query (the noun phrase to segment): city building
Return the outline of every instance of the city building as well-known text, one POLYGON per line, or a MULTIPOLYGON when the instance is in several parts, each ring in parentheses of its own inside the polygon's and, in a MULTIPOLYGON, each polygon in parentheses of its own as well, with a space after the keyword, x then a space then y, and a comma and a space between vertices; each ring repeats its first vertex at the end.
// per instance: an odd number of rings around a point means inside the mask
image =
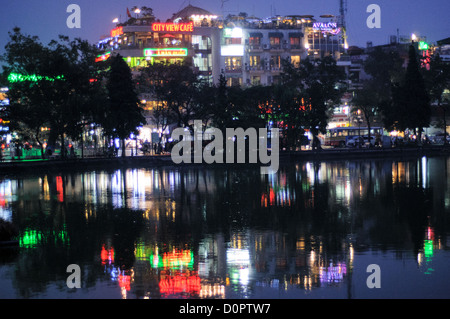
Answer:
POLYGON ((133 17, 131 12, 125 22, 117 22, 116 27, 111 30, 110 34, 99 41, 98 46, 104 50, 105 54, 98 57, 99 60, 106 59, 112 54, 121 54, 134 71, 149 64, 147 63, 164 62, 174 63, 186 58, 192 59, 193 65, 201 75, 207 77, 214 83, 218 82, 220 74, 224 74, 229 85, 269 85, 276 81, 281 71, 282 60, 287 59, 296 64, 306 58, 314 59, 330 55, 339 60, 345 51, 344 31, 337 21, 337 17, 332 15, 321 15, 318 21, 311 15, 301 15, 279 16, 263 19, 247 15, 220 17, 201 8, 189 5, 168 19, 164 23, 148 12, 143 13, 138 9, 133 17))
MULTIPOLYGON (((222 17, 198 7, 189 5, 163 22, 154 16, 152 10, 148 8, 137 9, 131 12, 127 9, 127 21, 115 20, 116 25, 107 36, 103 37, 97 45, 105 52, 98 57, 99 61, 107 59, 113 54, 121 54, 134 73, 138 74, 140 68, 156 62, 175 63, 189 58, 195 70, 203 77, 216 84, 222 74, 226 79, 227 85, 232 86, 270 85, 277 82, 282 71, 282 61, 287 60, 296 65, 304 59, 316 59, 331 55, 337 60, 339 66, 348 69, 350 65, 346 53, 345 31, 339 16, 323 15, 316 19, 311 15, 300 15, 278 16, 263 19, 244 14, 222 17)), ((170 127, 166 128, 164 132, 157 126, 151 115, 155 105, 161 103, 148 94, 140 94, 148 125, 141 128, 139 140, 160 141, 158 136, 169 135, 170 127)))

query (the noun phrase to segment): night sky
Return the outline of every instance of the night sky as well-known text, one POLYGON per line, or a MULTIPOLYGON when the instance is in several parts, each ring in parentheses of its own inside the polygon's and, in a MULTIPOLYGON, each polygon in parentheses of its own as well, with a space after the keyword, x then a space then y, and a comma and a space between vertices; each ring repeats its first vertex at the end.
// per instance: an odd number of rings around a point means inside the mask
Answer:
MULTIPOLYGON (((103 35, 109 34, 110 29, 114 27, 112 20, 121 16, 123 22, 126 16, 126 9, 135 6, 145 6, 153 8, 156 17, 164 20, 189 4, 203 8, 217 15, 244 12, 262 18, 268 17, 272 14, 282 15, 297 14, 303 15, 310 14, 316 17, 323 14, 339 14, 339 0, 277 0, 253 0, 249 1, 235 0, 179 0, 165 1, 113 0, 18 0, 14 1, 2 1, 2 6, 0 12, 1 27, 0 32, 0 54, 4 53, 4 47, 9 38, 7 33, 15 26, 20 27, 24 33, 37 36, 45 43, 57 38, 58 34, 64 34, 71 38, 80 37, 94 43, 103 35), (71 14, 66 12, 68 5, 73 3, 81 6, 81 29, 69 29, 66 24, 67 17, 71 14)), ((347 18, 348 36, 348 45, 366 46, 367 41, 372 41, 374 45, 386 44, 389 40, 389 36, 398 34, 408 36, 414 33, 421 36, 425 36, 429 42, 433 42, 450 37, 450 0, 429 0, 425 1, 413 0, 348 0, 347 18), (381 29, 369 29, 366 24, 367 17, 371 14, 366 12, 367 6, 372 3, 377 4, 381 7, 381 29)))

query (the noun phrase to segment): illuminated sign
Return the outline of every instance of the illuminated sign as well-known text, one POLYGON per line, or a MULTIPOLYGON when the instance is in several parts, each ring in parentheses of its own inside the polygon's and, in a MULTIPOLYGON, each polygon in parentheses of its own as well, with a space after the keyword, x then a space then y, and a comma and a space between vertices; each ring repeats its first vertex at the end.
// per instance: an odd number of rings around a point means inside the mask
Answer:
POLYGON ((244 54, 244 46, 242 45, 223 45, 221 48, 221 55, 224 56, 243 56, 244 54))
POLYGON ((313 24, 313 30, 316 31, 320 31, 324 33, 328 32, 329 33, 333 34, 337 34, 340 32, 340 28, 337 27, 337 23, 333 22, 325 23, 320 22, 316 22, 314 23, 313 24))
POLYGON ((418 49, 421 50, 428 50, 428 48, 429 48, 427 43, 423 41, 420 41, 418 45, 418 49))
POLYGON ((110 52, 106 52, 105 54, 100 55, 99 54, 95 60, 95 62, 105 61, 106 60, 110 57, 111 53, 110 52))
POLYGON ((225 28, 223 34, 224 37, 238 38, 242 38, 243 34, 242 29, 240 28, 225 28))
POLYGON ((153 23, 152 26, 152 31, 157 32, 193 32, 194 25, 192 21, 188 23, 153 23))
POLYGON ((144 49, 144 56, 147 57, 180 57, 187 56, 188 52, 188 48, 148 48, 144 49))
POLYGON ((111 37, 115 37, 123 34, 123 28, 122 26, 111 30, 111 37))

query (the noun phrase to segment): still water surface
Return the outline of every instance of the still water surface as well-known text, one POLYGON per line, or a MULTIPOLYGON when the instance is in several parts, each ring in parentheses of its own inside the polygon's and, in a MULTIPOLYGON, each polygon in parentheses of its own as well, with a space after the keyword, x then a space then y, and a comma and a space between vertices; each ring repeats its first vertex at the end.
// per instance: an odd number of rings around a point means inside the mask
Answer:
POLYGON ((450 298, 450 157, 424 158, 404 161, 383 160, 306 162, 284 166, 274 175, 260 175, 259 168, 208 167, 204 168, 151 168, 75 171, 71 173, 37 173, 2 177, 0 181, 0 217, 13 222, 20 228, 19 247, 12 249, 0 248, 0 298, 284 298, 450 298), (81 268, 81 289, 69 289, 66 284, 68 264, 78 264, 81 268), (381 288, 368 288, 366 282, 370 274, 366 268, 372 264, 379 264, 381 288))

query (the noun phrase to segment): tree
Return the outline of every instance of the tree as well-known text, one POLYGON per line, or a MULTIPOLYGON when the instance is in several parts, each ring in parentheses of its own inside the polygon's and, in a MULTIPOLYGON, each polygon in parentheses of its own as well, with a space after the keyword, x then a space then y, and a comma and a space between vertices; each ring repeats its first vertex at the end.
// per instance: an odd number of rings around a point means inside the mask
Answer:
POLYGON ((382 101, 379 95, 379 92, 373 89, 373 81, 369 80, 369 81, 364 82, 362 89, 355 91, 355 95, 353 99, 352 98, 353 110, 351 111, 356 112, 361 111, 368 128, 368 136, 369 142, 371 139, 371 124, 373 120, 377 117, 380 111, 380 101, 382 101))
POLYGON ((121 55, 117 54, 111 58, 107 81, 108 99, 108 107, 105 118, 102 124, 106 134, 114 138, 119 138, 122 142, 122 156, 125 156, 125 140, 132 134, 138 135, 138 127, 146 123, 143 115, 134 85, 130 68, 126 63, 121 55))
POLYGON ((186 61, 179 63, 156 63, 149 65, 142 70, 139 85, 141 92, 147 92, 151 94, 155 100, 162 102, 165 108, 165 116, 175 118, 175 122, 178 127, 189 127, 190 123, 198 114, 198 105, 196 102, 197 93, 203 82, 194 71, 190 63, 186 61))
POLYGON ((65 135, 75 139, 80 136, 83 120, 91 116, 91 97, 99 95, 99 85, 92 84, 90 80, 101 75, 101 64, 96 65, 94 61, 99 51, 95 47, 80 39, 70 41, 68 37, 59 36, 58 41, 53 40, 46 46, 41 43, 38 37, 21 34, 20 28, 14 28, 10 34, 10 40, 5 47, 6 52, 1 58, 6 64, 3 68, 2 77, 8 81, 10 104, 5 112, 11 123, 11 127, 24 136, 25 131, 31 132, 34 140, 43 148, 43 143, 40 132, 42 127, 50 127, 50 132, 48 144, 50 148, 54 147, 57 139, 61 138, 61 153, 64 158, 65 135))
POLYGON ((365 92, 371 95, 372 105, 375 111, 379 111, 383 116, 384 126, 390 128, 398 127, 399 124, 397 120, 399 118, 397 112, 399 110, 394 108, 392 99, 394 95, 398 93, 398 88, 404 77, 403 61, 398 52, 393 50, 387 52, 380 47, 377 47, 369 53, 367 58, 364 62, 364 70, 371 78, 364 86, 373 93, 365 92))
POLYGON ((422 129, 430 124, 431 115, 430 100, 426 89, 424 80, 420 71, 419 66, 416 49, 413 45, 410 45, 409 50, 409 58, 403 86, 399 91, 399 95, 397 99, 406 111, 405 117, 399 120, 404 121, 404 126, 414 130, 417 134, 419 145, 421 142, 422 129))
MULTIPOLYGON (((422 68, 425 82, 428 93, 430 97, 431 102, 437 103, 437 110, 442 113, 443 124, 444 134, 446 131, 447 124, 446 121, 446 115, 448 111, 448 100, 446 104, 444 97, 444 93, 446 89, 449 90, 450 88, 450 65, 442 60, 442 59, 438 53, 431 55, 429 63, 429 69, 422 68)), ((447 140, 444 135, 444 144, 447 144, 447 140)))

